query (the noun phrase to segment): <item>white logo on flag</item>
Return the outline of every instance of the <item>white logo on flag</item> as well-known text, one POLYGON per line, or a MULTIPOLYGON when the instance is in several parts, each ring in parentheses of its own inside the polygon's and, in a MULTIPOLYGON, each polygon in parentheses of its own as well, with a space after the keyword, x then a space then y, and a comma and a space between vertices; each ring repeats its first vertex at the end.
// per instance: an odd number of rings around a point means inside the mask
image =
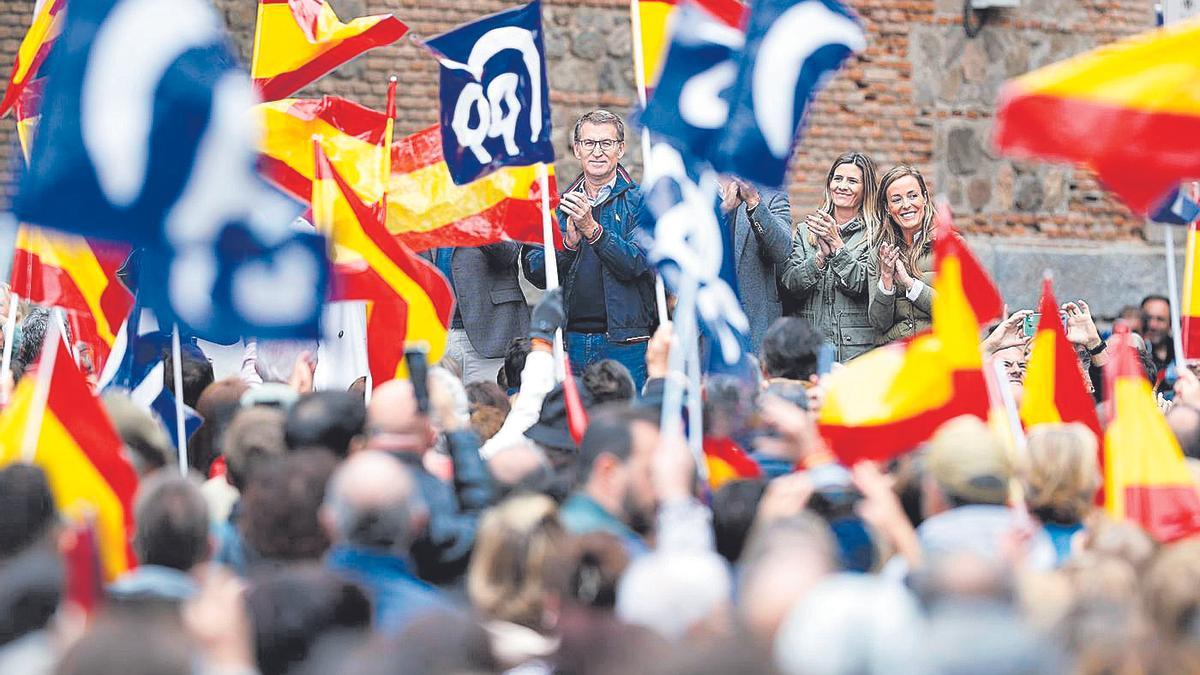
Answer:
POLYGON ((532 31, 513 26, 491 29, 474 44, 466 65, 442 58, 441 62, 445 67, 463 70, 471 74, 475 80, 464 87, 456 103, 452 123, 452 127, 459 145, 469 148, 480 165, 491 162, 492 156, 483 145, 488 138, 503 138, 506 152, 511 155, 521 154, 517 141, 517 125, 522 109, 517 93, 519 78, 517 73, 505 72, 493 77, 484 89, 483 70, 485 64, 498 53, 511 49, 521 53, 523 62, 530 77, 532 90, 530 116, 531 142, 536 142, 542 131, 541 95, 543 83, 539 54, 532 31), (479 120, 476 126, 471 125, 472 112, 479 120))
POLYGON ((794 115, 795 94, 799 77, 808 58, 820 48, 833 44, 841 44, 856 52, 866 48, 865 40, 861 28, 850 18, 832 11, 820 2, 803 2, 791 7, 776 19, 762 40, 754 66, 752 85, 755 118, 767 147, 774 156, 781 159, 787 157, 796 129, 794 115))

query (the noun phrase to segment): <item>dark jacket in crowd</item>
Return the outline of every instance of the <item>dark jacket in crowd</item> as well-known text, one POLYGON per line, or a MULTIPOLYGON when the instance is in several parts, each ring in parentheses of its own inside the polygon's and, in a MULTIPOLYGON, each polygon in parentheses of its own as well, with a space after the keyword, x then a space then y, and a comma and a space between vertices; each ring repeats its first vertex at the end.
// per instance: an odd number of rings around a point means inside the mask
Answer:
POLYGON ((446 445, 453 463, 454 481, 452 485, 440 480, 425 469, 419 455, 412 453, 394 453, 397 457, 412 469, 429 513, 429 522, 426 532, 415 540, 411 550, 420 577, 432 583, 443 584, 453 582, 465 573, 474 542, 480 515, 494 500, 495 488, 487 467, 479 452, 480 444, 478 436, 473 431, 457 431, 445 434, 446 445))
POLYGON ((797 305, 795 315, 810 322, 836 349, 836 359, 842 363, 875 347, 878 333, 868 317, 868 306, 870 275, 868 232, 862 220, 855 218, 842 229, 843 248, 825 261, 824 270, 815 265, 818 248, 809 242, 807 227, 798 228, 793 238, 791 253, 782 270, 780 281, 797 305))
POLYGON ((512 338, 526 336, 529 329, 529 308, 519 285, 518 274, 520 245, 514 242, 502 242, 474 248, 454 248, 451 265, 455 298, 464 329, 472 346, 484 358, 502 358, 512 338))
POLYGON ((789 254, 792 223, 790 204, 785 194, 777 191, 762 191, 760 204, 751 214, 744 203, 726 218, 733 218, 734 260, 742 306, 749 320, 752 351, 757 353, 767 329, 782 313, 777 277, 777 265, 783 265, 789 254))
MULTIPOLYGON (((585 251, 592 251, 600 260, 602 290, 607 318, 606 335, 610 341, 621 342, 649 338, 657 326, 654 273, 643 250, 634 242, 634 236, 644 197, 623 166, 618 166, 616 181, 611 193, 603 202, 593 207, 593 216, 603 231, 593 244, 581 240, 578 250, 565 249, 556 253, 560 282, 564 290, 564 309, 570 318, 572 298, 582 284, 595 284, 597 280, 577 278, 578 264, 585 251)), ((546 288, 546 273, 543 247, 526 245, 522 251, 523 274, 538 288, 546 288)), ((581 173, 563 194, 580 189, 585 176, 581 173)), ((565 231, 568 216, 560 208, 558 216, 560 230, 565 231)))

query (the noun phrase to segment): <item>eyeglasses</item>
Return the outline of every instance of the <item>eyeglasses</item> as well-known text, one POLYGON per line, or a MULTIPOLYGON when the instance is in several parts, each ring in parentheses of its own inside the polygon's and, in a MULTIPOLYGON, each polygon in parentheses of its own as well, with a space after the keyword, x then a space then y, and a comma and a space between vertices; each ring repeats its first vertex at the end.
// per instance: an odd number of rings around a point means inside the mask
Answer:
POLYGON ((603 152, 607 153, 624 141, 613 139, 604 139, 600 140, 588 139, 584 139, 575 141, 587 152, 592 153, 598 145, 603 152))

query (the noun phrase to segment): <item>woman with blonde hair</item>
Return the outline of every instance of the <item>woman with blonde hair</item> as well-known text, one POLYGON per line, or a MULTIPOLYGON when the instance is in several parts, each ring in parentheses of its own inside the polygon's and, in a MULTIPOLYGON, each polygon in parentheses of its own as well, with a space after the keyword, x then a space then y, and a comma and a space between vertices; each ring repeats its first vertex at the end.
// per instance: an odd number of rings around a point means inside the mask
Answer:
POLYGON ((1097 457, 1098 444, 1094 433, 1081 423, 1039 425, 1030 430, 1028 437, 1028 465, 1025 477, 1025 497, 1030 512, 1040 520, 1055 546, 1059 564, 1070 556, 1072 537, 1083 529, 1085 519, 1093 510, 1095 497, 1101 481, 1097 457))
POLYGON ((556 632, 558 601, 553 597, 552 574, 568 539, 559 518, 556 504, 548 497, 538 494, 527 494, 512 497, 485 512, 480 522, 474 549, 467 572, 467 593, 472 605, 481 616, 495 656, 506 668, 514 668, 523 664, 550 661, 558 650, 559 642, 556 632))
POLYGON ((911 336, 930 328, 933 293, 933 270, 934 210, 924 178, 917 169, 903 164, 892 168, 882 177, 877 195, 879 211, 883 222, 873 235, 872 244, 869 315, 871 324, 879 333, 878 344, 884 344, 911 336))
POLYGON ((848 151, 834 161, 827 175, 824 202, 819 210, 806 216, 804 226, 796 229, 789 258, 780 270, 780 282, 799 308, 794 314, 808 321, 835 346, 837 360, 845 361, 870 349, 876 344, 876 333, 868 318, 869 244, 880 222, 876 192, 876 165, 869 155, 848 151))

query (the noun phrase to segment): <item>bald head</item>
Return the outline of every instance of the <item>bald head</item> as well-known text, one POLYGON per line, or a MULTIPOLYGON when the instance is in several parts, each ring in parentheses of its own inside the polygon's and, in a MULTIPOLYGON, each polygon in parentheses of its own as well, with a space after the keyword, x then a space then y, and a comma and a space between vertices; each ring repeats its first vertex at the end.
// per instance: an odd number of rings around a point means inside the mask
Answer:
POLYGON ((509 493, 518 492, 523 490, 538 491, 550 481, 552 473, 549 461, 542 451, 530 443, 522 442, 504 449, 492 456, 487 463, 493 478, 502 491, 509 493))
POLYGON ((435 436, 427 417, 419 413, 412 383, 404 380, 391 380, 374 389, 367 411, 366 429, 368 434, 368 448, 374 450, 421 453, 433 445, 435 436))
POLYGON ((346 460, 331 477, 322 510, 322 519, 333 541, 371 549, 393 549, 398 552, 406 550, 415 528, 416 518, 424 513, 412 474, 400 461, 384 452, 368 450, 356 453, 346 460))

